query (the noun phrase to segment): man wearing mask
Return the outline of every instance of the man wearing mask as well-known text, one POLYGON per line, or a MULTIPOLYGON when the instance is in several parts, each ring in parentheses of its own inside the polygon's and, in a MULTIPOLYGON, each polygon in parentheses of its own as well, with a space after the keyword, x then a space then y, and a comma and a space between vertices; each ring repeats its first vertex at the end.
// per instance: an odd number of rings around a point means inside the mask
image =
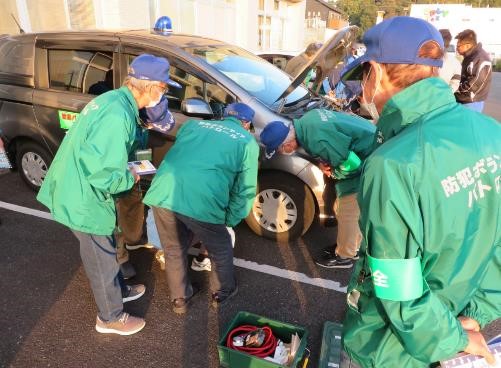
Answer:
POLYGON ((216 308, 224 304, 238 292, 234 274, 232 238, 234 226, 247 216, 251 209, 256 192, 259 148, 253 136, 248 131, 254 112, 249 106, 238 102, 231 109, 227 117, 219 121, 188 120, 178 131, 175 144, 166 154, 144 199, 144 203, 152 208, 165 258, 167 279, 173 311, 179 314, 185 313, 188 308, 188 303, 197 291, 190 283, 187 272, 187 253, 194 236, 201 241, 208 251, 212 266, 211 279, 212 305, 216 308))
POLYGON ((144 319, 130 315, 123 310, 123 303, 139 298, 145 291, 144 285, 126 286, 121 277, 117 260, 115 240, 113 234, 116 224, 115 195, 128 190, 140 179, 138 175, 128 170, 127 164, 136 136, 136 130, 140 128, 139 109, 158 105, 169 83, 169 64, 166 59, 144 54, 133 60, 123 87, 98 96, 83 109, 77 121, 65 137, 57 153, 40 190, 37 199, 49 208, 54 219, 69 228, 79 240, 81 258, 97 305, 98 313, 95 327, 98 332, 125 335, 133 334, 141 330, 145 325, 144 319))
POLYGON ((468 29, 460 33, 456 37, 457 41, 457 52, 463 56, 460 86, 455 94, 457 102, 464 104, 469 108, 479 112, 483 111, 484 104, 489 92, 492 76, 492 63, 489 56, 482 47, 482 43, 477 43, 476 33, 472 30, 468 29))
POLYGON ((441 35, 432 25, 423 20, 409 17, 393 17, 378 24, 364 34, 367 53, 346 67, 342 79, 362 78, 363 91, 362 100, 367 105, 377 125, 377 147, 365 162, 358 196, 361 213, 360 226, 363 237, 360 256, 348 287, 347 312, 344 322, 342 367, 428 367, 432 363, 452 357, 461 351, 484 356, 492 364, 493 358, 479 329, 501 316, 501 188, 499 184, 501 169, 501 125, 493 119, 474 112, 457 103, 449 86, 441 79, 436 77, 441 66, 444 49, 441 35))
POLYGON ((354 260, 358 259, 357 253, 361 242, 361 235, 358 224, 359 216, 359 210, 356 195, 358 188, 361 163, 371 152, 373 147, 375 127, 371 122, 357 116, 321 109, 314 109, 305 114, 302 118, 294 120, 291 126, 279 121, 269 123, 262 131, 260 137, 261 142, 266 148, 266 157, 270 158, 277 152, 283 154, 292 154, 301 146, 311 155, 319 159, 319 168, 328 176, 336 179, 336 200, 334 206, 338 225, 336 245, 324 249, 325 255, 321 258, 314 261, 317 265, 327 268, 349 268, 353 266, 354 260))

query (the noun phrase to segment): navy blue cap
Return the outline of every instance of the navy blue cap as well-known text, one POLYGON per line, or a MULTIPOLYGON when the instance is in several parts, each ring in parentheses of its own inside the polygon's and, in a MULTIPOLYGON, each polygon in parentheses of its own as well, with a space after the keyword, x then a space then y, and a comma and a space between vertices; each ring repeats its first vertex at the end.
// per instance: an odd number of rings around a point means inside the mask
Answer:
POLYGON ((288 134, 289 134, 290 126, 281 121, 272 121, 266 125, 260 135, 260 139, 261 143, 265 146, 266 153, 266 157, 270 158, 274 155, 276 151, 284 142, 288 134))
POLYGON ((173 128, 175 124, 175 120, 172 114, 168 108, 168 101, 164 95, 157 106, 148 108, 144 108, 139 111, 140 117, 142 120, 149 124, 150 129, 160 132, 165 134, 173 128))
POLYGON ((170 65, 167 59, 162 57, 158 57, 148 54, 141 54, 135 58, 129 66, 128 75, 135 78, 143 80, 163 82, 169 85, 177 88, 181 88, 180 84, 170 79, 169 74, 170 65))
POLYGON ((253 119, 255 114, 254 110, 249 106, 243 103, 232 103, 227 106, 224 111, 224 117, 232 116, 240 120, 251 122, 252 122, 253 119))
POLYGON ((362 64, 370 61, 374 61, 378 63, 397 64, 417 64, 438 67, 442 67, 443 59, 422 58, 418 56, 419 50, 423 44, 429 41, 435 41, 443 50, 444 46, 442 37, 438 30, 431 24, 421 19, 405 16, 399 16, 385 20, 369 29, 364 35, 363 42, 366 46, 366 50, 365 54, 348 64, 343 70, 341 74, 341 79, 346 80, 361 79, 362 73, 362 64))

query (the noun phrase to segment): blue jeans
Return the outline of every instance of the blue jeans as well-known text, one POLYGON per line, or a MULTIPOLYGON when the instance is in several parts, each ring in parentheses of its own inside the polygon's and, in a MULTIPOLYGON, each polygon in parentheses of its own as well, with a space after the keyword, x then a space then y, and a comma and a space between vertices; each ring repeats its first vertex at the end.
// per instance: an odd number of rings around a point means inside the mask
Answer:
POLYGON ((146 224, 148 243, 151 244, 157 248, 161 250, 162 248, 160 241, 160 240, 153 213, 152 209, 150 208, 147 213, 146 224))
POLYGON ((480 102, 476 102, 468 103, 464 104, 464 106, 474 111, 481 112, 483 111, 484 105, 484 101, 478 101, 480 102))
POLYGON ((210 275, 211 291, 222 296, 230 294, 236 287, 233 262, 233 249, 230 234, 224 224, 213 224, 200 221, 163 208, 152 207, 165 258, 167 279, 171 300, 191 297, 193 292, 188 277, 188 250, 194 236, 202 242, 208 251, 212 266, 212 271, 210 275))
POLYGON ((122 293, 126 287, 119 271, 119 266, 116 256, 116 244, 113 236, 103 236, 90 234, 72 230, 80 243, 80 253, 83 265, 93 293, 95 301, 97 305, 99 318, 104 322, 117 321, 123 311, 122 293))

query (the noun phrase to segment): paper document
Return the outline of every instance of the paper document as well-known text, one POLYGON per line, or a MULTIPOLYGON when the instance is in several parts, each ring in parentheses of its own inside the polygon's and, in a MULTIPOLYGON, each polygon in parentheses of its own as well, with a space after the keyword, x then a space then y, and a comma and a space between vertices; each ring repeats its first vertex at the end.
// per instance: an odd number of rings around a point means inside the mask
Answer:
POLYGON ((134 170, 139 176, 144 175, 152 174, 156 173, 156 169, 150 161, 146 160, 143 160, 139 161, 133 161, 128 163, 129 168, 134 170))

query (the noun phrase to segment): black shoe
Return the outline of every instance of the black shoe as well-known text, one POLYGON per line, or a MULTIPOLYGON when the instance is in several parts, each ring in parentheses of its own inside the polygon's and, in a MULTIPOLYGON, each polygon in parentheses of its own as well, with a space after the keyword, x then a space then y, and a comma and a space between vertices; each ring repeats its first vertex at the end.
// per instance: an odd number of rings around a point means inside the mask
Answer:
POLYGON ((323 258, 315 261, 316 264, 322 267, 329 268, 350 268, 353 266, 354 260, 353 258, 344 258, 337 255, 333 255, 335 256, 326 256, 323 258))
POLYGON ((133 266, 127 260, 127 262, 120 264, 120 272, 122 273, 123 279, 127 280, 128 279, 133 278, 136 274, 136 272, 133 266))
POLYGON ((223 294, 224 293, 219 292, 213 293, 212 296, 212 305, 214 308, 218 308, 222 306, 228 302, 228 300, 235 296, 238 292, 238 288, 236 285, 235 287, 231 292, 223 294))
MULTIPOLYGON (((335 251, 337 245, 336 243, 331 246, 323 248, 322 251, 322 252, 328 256, 333 256, 336 254, 335 251)), ((356 254, 352 259, 354 260, 358 260, 359 258, 359 252, 358 250, 356 254)))
POLYGON ((191 296, 187 298, 178 298, 172 301, 172 310, 177 314, 182 314, 186 313, 188 309, 188 305, 191 300, 200 290, 200 289, 196 284, 192 284, 192 289, 193 291, 191 296))

